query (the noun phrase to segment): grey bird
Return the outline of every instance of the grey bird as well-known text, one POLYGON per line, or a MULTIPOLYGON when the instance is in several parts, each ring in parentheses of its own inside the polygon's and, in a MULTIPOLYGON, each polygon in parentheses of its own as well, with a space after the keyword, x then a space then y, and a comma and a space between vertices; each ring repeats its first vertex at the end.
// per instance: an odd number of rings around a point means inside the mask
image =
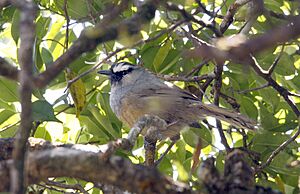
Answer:
POLYGON ((190 126, 199 121, 209 116, 222 120, 240 128, 244 128, 252 130, 256 128, 256 122, 239 113, 212 105, 202 103, 195 95, 159 78, 144 68, 125 62, 115 63, 109 70, 100 70, 98 73, 109 76, 111 84, 110 105, 113 111, 122 122, 131 127, 145 114, 157 116, 164 120, 169 124, 167 128, 160 131, 162 138, 176 138, 181 130, 186 127, 190 126))

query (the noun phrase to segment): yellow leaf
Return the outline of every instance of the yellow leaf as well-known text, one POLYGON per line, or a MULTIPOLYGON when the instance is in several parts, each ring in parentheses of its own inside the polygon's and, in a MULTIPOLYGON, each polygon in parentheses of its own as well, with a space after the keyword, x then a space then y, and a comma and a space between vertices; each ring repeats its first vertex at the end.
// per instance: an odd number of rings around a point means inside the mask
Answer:
POLYGON ((279 190, 284 194, 286 193, 285 190, 284 184, 280 177, 278 176, 276 176, 275 179, 275 181, 277 185, 279 190))
MULTIPOLYGON (((81 79, 79 79, 73 83, 69 86, 69 91, 71 95, 75 105, 76 111, 76 117, 79 117, 80 113, 83 109, 85 105, 86 101, 86 95, 85 97, 86 91, 85 87, 81 79)), ((75 78, 77 75, 69 69, 68 68, 65 72, 65 76, 67 81, 69 81, 75 78)))

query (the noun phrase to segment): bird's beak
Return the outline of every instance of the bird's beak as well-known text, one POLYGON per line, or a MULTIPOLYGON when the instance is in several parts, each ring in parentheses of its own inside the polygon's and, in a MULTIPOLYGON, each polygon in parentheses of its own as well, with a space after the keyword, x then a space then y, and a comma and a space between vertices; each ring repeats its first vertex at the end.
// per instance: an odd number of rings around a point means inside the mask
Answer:
POLYGON ((98 71, 99 74, 106 75, 110 76, 111 75, 111 71, 109 70, 102 70, 98 71))

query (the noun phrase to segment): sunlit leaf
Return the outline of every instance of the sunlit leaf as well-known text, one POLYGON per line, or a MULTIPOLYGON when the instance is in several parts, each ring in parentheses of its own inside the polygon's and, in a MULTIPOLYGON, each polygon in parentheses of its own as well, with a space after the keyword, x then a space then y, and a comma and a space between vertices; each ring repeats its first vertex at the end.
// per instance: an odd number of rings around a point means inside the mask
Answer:
POLYGON ((4 78, 0 78, 0 97, 3 101, 10 102, 15 102, 19 100, 18 88, 18 84, 15 82, 4 78))
MULTIPOLYGON (((83 109, 85 105, 86 101, 86 90, 83 81, 80 79, 79 79, 73 83, 69 86, 69 90, 70 92, 75 105, 76 111, 76 117, 79 117, 80 113, 83 109)), ((69 69, 68 68, 65 72, 67 82, 68 81, 70 81, 76 78, 76 74, 69 69)))

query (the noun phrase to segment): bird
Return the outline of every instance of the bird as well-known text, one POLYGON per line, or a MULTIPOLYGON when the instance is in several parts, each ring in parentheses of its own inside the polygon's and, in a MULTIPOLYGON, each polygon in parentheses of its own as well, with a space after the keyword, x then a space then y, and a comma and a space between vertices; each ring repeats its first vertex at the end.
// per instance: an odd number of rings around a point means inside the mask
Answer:
POLYGON ((121 62, 113 64, 108 70, 100 70, 98 73, 109 77, 111 85, 110 98, 110 105, 112 110, 123 123, 129 127, 132 127, 142 116, 147 115, 157 116, 162 119, 168 124, 166 128, 159 131, 162 139, 169 138, 177 138, 181 130, 187 127, 192 126, 197 122, 209 117, 213 117, 217 119, 222 120, 236 127, 254 130, 257 125, 255 121, 237 112, 210 104, 206 104, 202 102, 194 95, 186 90, 182 89, 171 83, 163 80, 143 67, 132 64, 128 62, 121 62))

